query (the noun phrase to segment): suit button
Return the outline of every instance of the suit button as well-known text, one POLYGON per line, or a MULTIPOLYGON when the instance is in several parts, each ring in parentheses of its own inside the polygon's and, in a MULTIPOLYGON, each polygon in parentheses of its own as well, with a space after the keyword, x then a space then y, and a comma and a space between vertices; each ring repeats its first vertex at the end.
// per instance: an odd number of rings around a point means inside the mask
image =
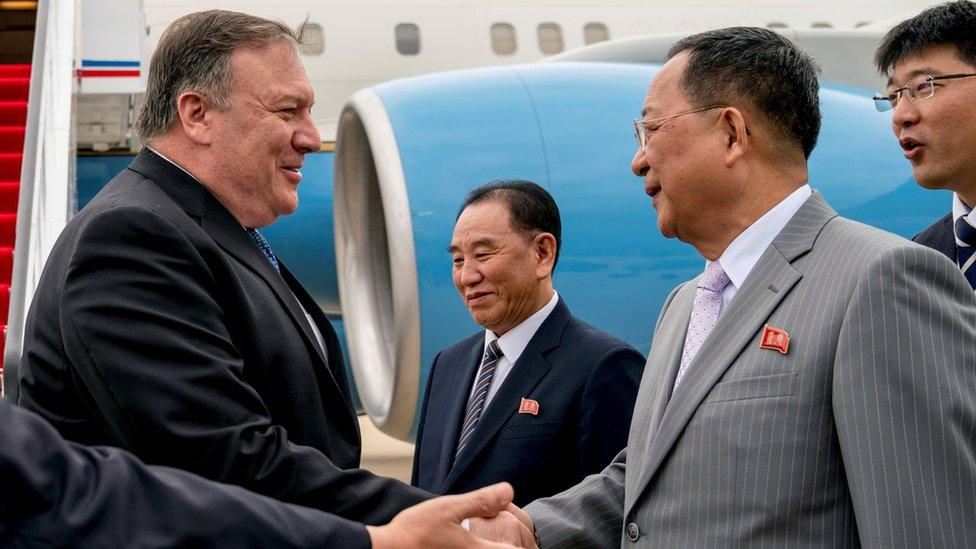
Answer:
POLYGON ((626 532, 628 537, 630 541, 635 542, 639 539, 640 535, 640 531, 638 526, 632 522, 627 524, 626 528, 626 532))

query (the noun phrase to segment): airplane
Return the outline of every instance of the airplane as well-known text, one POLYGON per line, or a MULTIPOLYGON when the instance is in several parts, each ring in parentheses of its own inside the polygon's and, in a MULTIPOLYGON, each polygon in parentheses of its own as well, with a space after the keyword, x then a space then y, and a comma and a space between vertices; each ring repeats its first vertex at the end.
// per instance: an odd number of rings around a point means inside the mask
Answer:
MULTIPOLYGON (((648 350, 655 317, 670 288, 700 272, 702 262, 691 247, 657 234, 654 213, 638 179, 628 172, 634 148, 632 121, 666 46, 678 36, 710 26, 757 24, 776 27, 822 59, 826 80, 822 95, 824 123, 819 144, 811 159, 811 181, 841 214, 910 237, 947 208, 948 196, 918 190, 889 128, 889 117, 873 109, 868 88, 876 78, 869 57, 883 30, 859 24, 923 6, 919 2, 870 2, 811 7, 801 2, 740 2, 734 7, 618 1, 613 6, 540 0, 529 7, 513 2, 430 2, 388 3, 295 2, 272 8, 260 2, 210 2, 210 6, 243 9, 254 13, 322 25, 326 43, 321 58, 303 57, 324 110, 318 123, 327 139, 325 151, 307 157, 298 211, 263 231, 277 252, 300 277, 342 333, 362 408, 384 433, 409 441, 415 430, 415 410, 434 352, 478 330, 455 293, 446 249, 457 208, 468 189, 495 178, 531 178, 551 191, 563 211, 564 245, 555 285, 577 315, 643 350, 648 350), (602 23, 610 39, 539 61, 544 55, 538 35, 544 23, 564 28, 563 49, 584 44, 586 23, 602 23), (492 26, 504 23, 516 27, 516 51, 502 55, 494 51, 492 26), (421 34, 418 54, 397 52, 397 24, 416 24, 421 34), (378 82, 389 78, 468 66, 481 66, 378 82), (375 54, 390 57, 373 67, 366 59, 375 54), (668 31, 668 35, 636 36, 649 30, 668 31)), ((130 154, 80 153, 76 161, 78 207, 132 159, 130 154)), ((140 47, 144 60, 165 22, 200 7, 189 2, 146 0, 144 15, 149 36, 140 47)), ((125 98, 125 117, 137 103, 132 93, 116 93, 125 98)), ((108 144, 131 145, 128 136, 108 144)))
POLYGON ((78 110, 77 136, 79 148, 96 150, 132 145, 125 118, 118 115, 136 111, 149 57, 166 26, 181 15, 203 9, 230 9, 281 20, 296 27, 304 22, 309 45, 302 54, 317 100, 313 116, 328 147, 335 141, 338 117, 347 99, 359 89, 391 79, 465 68, 534 62, 591 44, 639 36, 685 33, 730 25, 755 25, 786 30, 870 28, 879 18, 919 10, 931 2, 915 0, 827 0, 816 3, 800 0, 739 0, 735 2, 640 0, 615 0, 609 3, 590 0, 392 0, 291 0, 274 4, 263 0, 211 0, 203 5, 187 0, 86 0, 81 7, 83 61, 102 64, 82 68, 78 110))

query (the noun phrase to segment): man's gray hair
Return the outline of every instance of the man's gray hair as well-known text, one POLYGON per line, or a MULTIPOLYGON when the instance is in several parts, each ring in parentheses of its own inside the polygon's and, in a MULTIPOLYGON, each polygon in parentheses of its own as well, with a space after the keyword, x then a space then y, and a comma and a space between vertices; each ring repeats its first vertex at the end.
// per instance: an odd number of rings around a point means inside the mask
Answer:
POLYGON ((219 10, 211 10, 186 15, 173 22, 163 34, 150 62, 145 96, 135 123, 135 131, 142 141, 147 144, 166 133, 178 119, 177 100, 183 92, 192 91, 202 94, 218 109, 227 109, 230 81, 230 56, 236 50, 247 47, 262 47, 281 40, 292 43, 297 47, 302 44, 303 24, 296 32, 283 23, 242 13, 219 10))

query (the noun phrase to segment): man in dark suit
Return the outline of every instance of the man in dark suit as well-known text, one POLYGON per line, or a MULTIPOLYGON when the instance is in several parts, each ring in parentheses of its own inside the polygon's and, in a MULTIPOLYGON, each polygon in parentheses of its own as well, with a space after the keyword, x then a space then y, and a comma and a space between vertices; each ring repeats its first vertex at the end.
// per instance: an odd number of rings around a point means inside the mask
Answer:
POLYGON ((635 349, 576 318, 553 288, 552 273, 558 258, 561 231, 558 208, 547 191, 528 181, 504 181, 487 184, 471 192, 460 209, 449 250, 453 261, 453 280, 473 319, 486 329, 440 352, 434 359, 423 405, 414 459, 413 484, 436 493, 457 493, 504 480, 515 487, 515 502, 520 504, 561 491, 605 467, 624 444, 645 359, 635 349))
POLYGON ((942 252, 961 267, 972 287, 976 289, 976 270, 973 266, 976 247, 976 172, 976 40, 976 2, 958 1, 932 7, 901 23, 889 31, 876 51, 876 64, 881 73, 889 78, 887 91, 874 99, 881 110, 892 110, 892 129, 913 169, 916 182, 926 189, 948 189, 954 192, 951 212, 914 237, 914 241, 942 252))
POLYGON ((35 416, 0 399, 0 516, 0 546, 7 547, 262 547, 313 547, 372 548, 482 547, 481 542, 461 530, 462 517, 493 516, 511 502, 511 487, 496 484, 477 493, 428 501, 401 513, 388 526, 366 526, 312 509, 286 504, 235 487, 212 482, 183 471, 164 467, 147 467, 125 451, 113 448, 91 448, 63 441, 56 431, 35 416))
POLYGON ((295 210, 304 155, 320 149, 320 138, 309 114, 314 94, 295 50, 300 37, 280 23, 233 12, 211 11, 188 15, 174 22, 162 37, 151 62, 145 99, 136 127, 147 148, 67 225, 48 259, 28 315, 20 377, 19 403, 42 416, 71 441, 124 447, 148 463, 173 466, 292 503, 313 507, 368 524, 384 524, 402 509, 431 497, 421 490, 359 469, 361 440, 341 351, 333 328, 305 289, 276 257, 256 230, 295 210))

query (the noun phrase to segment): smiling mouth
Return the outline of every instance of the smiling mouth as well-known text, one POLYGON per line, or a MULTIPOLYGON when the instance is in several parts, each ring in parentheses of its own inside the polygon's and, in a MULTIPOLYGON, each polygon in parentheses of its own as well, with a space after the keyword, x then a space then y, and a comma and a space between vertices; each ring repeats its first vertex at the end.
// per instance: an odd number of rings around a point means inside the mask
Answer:
POLYGON ((476 304, 483 298, 491 294, 488 292, 472 292, 465 295, 465 299, 466 303, 470 305, 472 304, 476 304))

